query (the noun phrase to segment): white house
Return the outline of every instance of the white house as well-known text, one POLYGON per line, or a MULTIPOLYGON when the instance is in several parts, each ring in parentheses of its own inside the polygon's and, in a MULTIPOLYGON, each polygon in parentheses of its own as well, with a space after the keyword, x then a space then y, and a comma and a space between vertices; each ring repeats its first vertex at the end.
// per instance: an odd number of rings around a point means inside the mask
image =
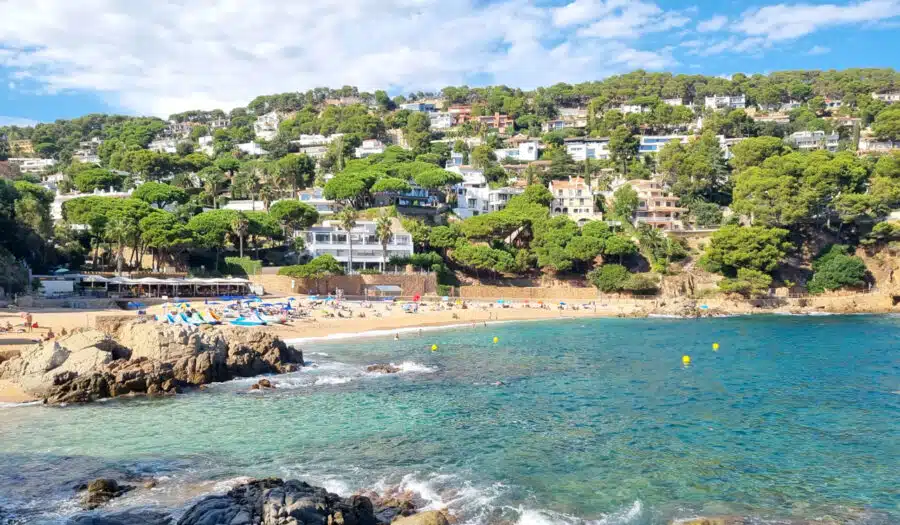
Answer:
POLYGON ((619 110, 624 114, 629 114, 636 113, 638 114, 651 111, 651 109, 647 107, 641 105, 631 104, 624 104, 619 107, 619 110))
POLYGON ((342 229, 338 221, 325 220, 320 226, 314 226, 304 231, 297 232, 296 236, 303 238, 305 242, 304 253, 312 258, 327 254, 332 256, 345 266, 348 272, 370 268, 379 268, 388 263, 392 257, 411 257, 414 253, 414 247, 411 235, 403 229, 398 220, 394 219, 391 238, 387 245, 387 259, 385 256, 383 247, 377 235, 376 221, 358 221, 356 225, 349 233, 342 229), (348 267, 352 258, 353 268, 348 267))
POLYGON ((159 139, 153 141, 148 145, 148 149, 160 153, 169 153, 174 154, 177 150, 177 145, 178 141, 173 138, 165 138, 159 139))
POLYGON ((238 144, 237 147, 244 154, 257 156, 264 155, 268 153, 268 151, 264 150, 260 145, 255 142, 249 142, 247 143, 238 144))
POLYGON ((412 102, 410 103, 400 104, 398 109, 410 111, 415 112, 435 112, 436 108, 435 104, 431 103, 423 102, 412 102))
POLYGON ((577 162, 582 162, 587 159, 602 160, 606 160, 610 158, 609 145, 609 138, 585 138, 569 138, 564 141, 567 153, 577 162))
POLYGON ((839 144, 839 136, 836 132, 830 135, 826 135, 824 131, 816 130, 818 131, 802 131, 793 133, 787 138, 786 142, 803 151, 808 151, 824 149, 833 152, 837 151, 839 144))
POLYGON ((103 143, 103 140, 97 137, 95 137, 90 140, 79 142, 79 148, 73 152, 72 158, 82 163, 99 164, 101 160, 98 155, 99 146, 103 143))
POLYGON ((666 98, 668 99, 663 99, 663 103, 667 105, 675 107, 676 106, 683 106, 684 102, 682 98, 666 98))
POLYGON ((334 215, 339 210, 339 206, 335 201, 324 198, 323 188, 319 187, 315 187, 299 192, 298 199, 303 203, 308 204, 316 209, 320 216, 334 215))
POLYGON ((900 142, 884 141, 880 141, 871 137, 861 137, 858 146, 857 151, 860 153, 888 153, 896 150, 900 150, 900 142))
POLYGON ((518 161, 534 161, 538 159, 539 155, 539 145, 538 141, 529 141, 525 142, 521 142, 516 148, 506 148, 494 150, 494 153, 497 160, 501 162, 505 159, 510 159, 518 161))
POLYGON ((374 139, 368 139, 363 141, 361 146, 355 149, 355 156, 358 158, 365 158, 371 155, 383 153, 385 150, 385 145, 380 140, 374 139))
POLYGON ((281 117, 280 113, 276 111, 273 111, 259 116, 254 123, 254 131, 257 137, 266 141, 271 141, 277 134, 279 125, 281 121, 281 117))
POLYGON ((430 125, 431 129, 447 129, 453 127, 454 123, 454 118, 452 114, 448 112, 433 112, 429 113, 430 125))
POLYGON ((453 211, 461 219, 501 210, 506 207, 509 199, 524 192, 524 187, 509 187, 490 189, 481 170, 464 166, 448 169, 463 176, 463 182, 454 186, 453 190, 457 198, 457 204, 453 211))
POLYGON ((208 130, 213 131, 220 129, 226 128, 230 126, 230 119, 226 118, 221 118, 217 119, 210 120, 207 124, 206 123, 208 130))
POLYGON ((57 163, 57 161, 53 159, 31 158, 24 158, 20 157, 12 158, 8 158, 8 164, 18 166, 20 172, 30 174, 39 174, 54 167, 57 163))
POLYGON ((289 141, 293 144, 295 144, 300 147, 319 146, 327 145, 339 138, 343 136, 343 134, 334 134, 326 137, 326 136, 318 134, 308 135, 303 134, 296 140, 289 141))
POLYGON ((547 186, 553 197, 550 208, 553 215, 566 215, 574 221, 581 223, 591 220, 602 220, 602 214, 596 206, 595 201, 595 193, 592 187, 581 177, 571 177, 567 180, 551 180, 547 186))
POLYGON ((661 148, 666 144, 675 141, 679 142, 683 144, 687 144, 691 137, 687 135, 667 135, 663 136, 640 136, 639 155, 644 155, 652 153, 658 153, 661 148))
POLYGON ((214 156, 214 150, 213 143, 214 139, 210 134, 205 136, 199 137, 198 142, 200 151, 210 156, 214 156))
POLYGON ((883 93, 872 93, 872 98, 879 100, 888 104, 900 102, 900 90, 895 92, 883 93))
POLYGON ((744 109, 746 106, 746 96, 743 94, 730 96, 726 95, 709 96, 705 97, 705 107, 711 109, 717 110, 724 109, 744 109))

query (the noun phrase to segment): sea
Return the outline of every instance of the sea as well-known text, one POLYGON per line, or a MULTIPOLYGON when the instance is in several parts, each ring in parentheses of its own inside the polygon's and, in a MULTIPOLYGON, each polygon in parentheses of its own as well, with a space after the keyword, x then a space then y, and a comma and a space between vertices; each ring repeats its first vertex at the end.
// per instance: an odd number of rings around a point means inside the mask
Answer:
POLYGON ((81 512, 74 486, 99 476, 128 480, 156 479, 155 488, 141 485, 97 513, 114 512, 133 507, 163 509, 178 517, 191 502, 258 476, 300 479, 344 495, 367 491, 412 490, 424 509, 447 509, 463 524, 664 524, 699 516, 740 516, 755 524, 805 523, 873 525, 900 524, 900 318, 885 316, 757 316, 709 319, 571 319, 471 325, 358 338, 297 341, 309 365, 300 372, 272 377, 274 391, 251 391, 252 377, 173 397, 122 399, 82 406, 7 406, 0 408, 0 523, 61 523, 81 512), (388 362, 400 369, 396 374, 367 373, 366 366, 388 362))

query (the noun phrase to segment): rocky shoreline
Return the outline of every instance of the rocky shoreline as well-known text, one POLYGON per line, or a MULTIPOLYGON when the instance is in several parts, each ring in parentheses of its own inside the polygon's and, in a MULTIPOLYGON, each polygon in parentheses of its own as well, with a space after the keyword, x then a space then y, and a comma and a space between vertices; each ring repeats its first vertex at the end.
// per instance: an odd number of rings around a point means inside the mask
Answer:
MULTIPOLYGON (((373 493, 353 495, 345 498, 301 481, 270 478, 250 481, 235 487, 224 494, 206 496, 189 507, 180 518, 152 509, 131 509, 109 513, 94 512, 76 515, 67 521, 69 525, 211 525, 218 524, 249 525, 450 525, 452 518, 446 511, 417 511, 414 495, 407 493, 382 497, 373 493)), ((131 489, 110 479, 98 479, 81 488, 85 493, 82 502, 83 507, 91 511, 131 489)))
POLYGON ((84 330, 37 344, 11 359, 0 363, 0 380, 13 384, 33 398, 49 404, 82 403, 130 395, 168 395, 212 383, 265 374, 279 374, 295 371, 304 365, 302 352, 287 345, 278 337, 260 329, 208 326, 200 327, 174 326, 131 319, 127 321, 112 320, 93 330, 84 330))

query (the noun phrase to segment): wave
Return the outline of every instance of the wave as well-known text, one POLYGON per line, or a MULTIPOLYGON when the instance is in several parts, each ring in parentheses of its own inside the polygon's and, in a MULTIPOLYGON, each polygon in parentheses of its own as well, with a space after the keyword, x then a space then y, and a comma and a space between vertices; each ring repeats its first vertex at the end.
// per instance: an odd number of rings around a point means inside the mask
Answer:
POLYGON ((33 406, 37 405, 41 405, 44 403, 40 401, 21 402, 15 403, 17 402, 0 402, 0 409, 9 408, 15 408, 33 406))

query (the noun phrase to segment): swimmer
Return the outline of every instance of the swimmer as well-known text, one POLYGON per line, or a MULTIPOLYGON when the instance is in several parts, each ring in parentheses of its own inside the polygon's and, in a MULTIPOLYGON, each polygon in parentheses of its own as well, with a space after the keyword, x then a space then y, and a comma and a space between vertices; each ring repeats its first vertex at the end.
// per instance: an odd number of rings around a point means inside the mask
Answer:
POLYGON ((395 333, 394 340, 398 340, 400 339, 399 334, 400 333, 395 333))

